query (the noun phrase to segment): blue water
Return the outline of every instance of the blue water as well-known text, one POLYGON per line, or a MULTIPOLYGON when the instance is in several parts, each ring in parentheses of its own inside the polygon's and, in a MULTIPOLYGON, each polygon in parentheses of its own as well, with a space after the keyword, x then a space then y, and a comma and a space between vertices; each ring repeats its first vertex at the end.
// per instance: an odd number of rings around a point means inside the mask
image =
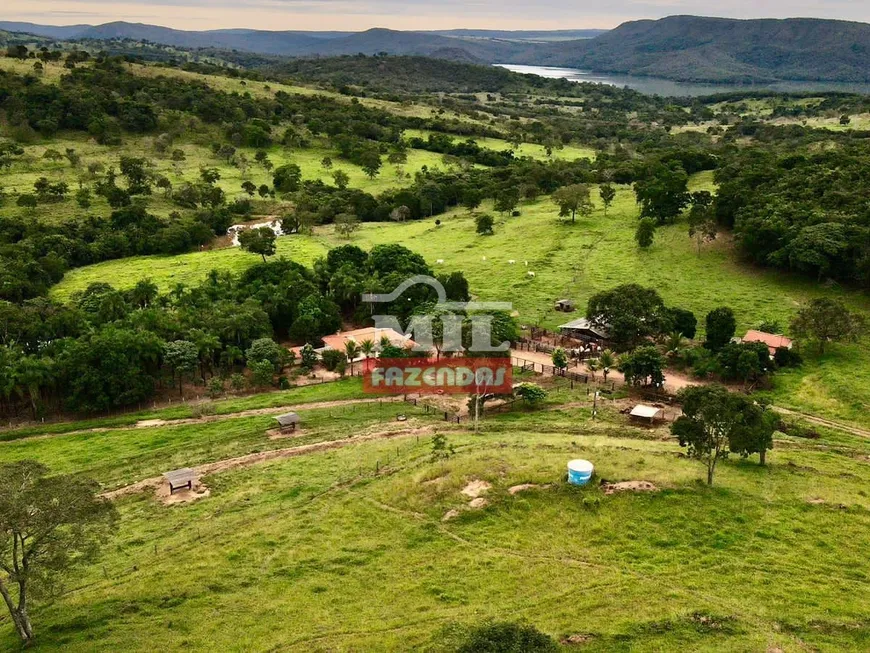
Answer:
POLYGON ((510 64, 493 64, 518 73, 533 74, 548 78, 564 78, 572 81, 597 83, 630 88, 645 94, 676 97, 699 96, 736 91, 759 91, 770 90, 784 92, 811 92, 834 91, 856 93, 870 95, 870 84, 864 83, 815 82, 807 81, 792 81, 769 84, 748 84, 744 85, 730 84, 684 83, 660 78, 598 73, 569 68, 510 64))

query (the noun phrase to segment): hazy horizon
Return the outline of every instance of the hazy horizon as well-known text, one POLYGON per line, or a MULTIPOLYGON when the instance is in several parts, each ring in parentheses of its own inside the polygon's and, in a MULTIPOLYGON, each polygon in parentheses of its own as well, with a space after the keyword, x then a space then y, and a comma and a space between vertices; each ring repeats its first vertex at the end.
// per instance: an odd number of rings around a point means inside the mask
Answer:
POLYGON ((457 0, 436 3, 392 0, 218 0, 214 3, 203 0, 124 0, 117 2, 106 0, 7 0, 6 9, 0 16, 1 20, 56 25, 97 24, 118 21, 135 22, 187 30, 247 28, 271 30, 360 31, 376 27, 404 30, 480 29, 517 30, 609 29, 629 20, 654 19, 677 14, 749 19, 803 17, 870 22, 870 3, 857 3, 851 0, 798 0, 792 3, 781 0, 731 0, 717 3, 715 12, 710 12, 710 5, 696 0, 613 0, 603 13, 598 3, 579 3, 566 0, 545 0, 534 5, 516 0, 480 0, 472 4, 457 0))

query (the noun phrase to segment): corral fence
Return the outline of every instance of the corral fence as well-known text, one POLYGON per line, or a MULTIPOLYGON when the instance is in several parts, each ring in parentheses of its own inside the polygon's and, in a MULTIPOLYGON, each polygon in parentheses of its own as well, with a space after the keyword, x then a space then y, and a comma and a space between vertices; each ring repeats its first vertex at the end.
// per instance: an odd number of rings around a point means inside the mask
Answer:
POLYGON ((580 384, 588 384, 590 376, 584 374, 570 371, 520 357, 516 356, 511 356, 511 364, 515 367, 527 372, 531 372, 536 374, 566 378, 572 382, 572 388, 575 383, 580 384))

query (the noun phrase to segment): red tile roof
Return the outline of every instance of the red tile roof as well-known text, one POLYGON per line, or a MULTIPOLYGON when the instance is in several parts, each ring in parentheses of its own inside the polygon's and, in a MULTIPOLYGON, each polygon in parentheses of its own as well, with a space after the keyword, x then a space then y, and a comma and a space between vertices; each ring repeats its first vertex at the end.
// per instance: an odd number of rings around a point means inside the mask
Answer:
POLYGON ((766 344, 773 355, 778 348, 792 348, 792 340, 782 335, 775 335, 756 330, 749 330, 743 338, 741 342, 758 342, 766 344))

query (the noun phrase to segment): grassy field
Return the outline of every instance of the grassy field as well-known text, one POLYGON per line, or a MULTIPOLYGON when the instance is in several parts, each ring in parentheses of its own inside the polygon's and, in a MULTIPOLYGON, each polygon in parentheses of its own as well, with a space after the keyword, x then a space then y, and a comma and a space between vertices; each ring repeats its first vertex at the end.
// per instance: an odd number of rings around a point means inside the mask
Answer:
MULTIPOLYGON (((479 299, 512 302, 523 324, 539 324, 553 329, 568 318, 552 309, 555 299, 572 298, 582 308, 593 293, 630 281, 656 288, 668 304, 693 310, 703 325, 703 316, 715 307, 730 306, 736 314, 739 333, 766 320, 776 320, 785 327, 804 301, 823 295, 840 297, 857 310, 869 311, 870 303, 865 296, 836 288, 827 288, 806 279, 776 271, 753 268, 736 260, 727 236, 703 247, 699 257, 683 223, 659 229, 653 246, 647 251, 638 251, 633 239, 638 210, 631 189, 622 187, 606 219, 600 206, 589 220, 559 221, 557 208, 546 198, 521 206, 521 217, 498 218, 494 236, 477 236, 472 215, 458 211, 442 217, 439 227, 431 219, 400 224, 364 224, 351 241, 365 249, 380 243, 398 242, 422 254, 438 272, 462 270, 479 299)), ((779 375, 771 397, 782 406, 870 425, 867 409, 870 384, 870 351, 863 345, 834 347, 822 360, 810 357, 801 369, 779 375)), ((141 278, 150 277, 165 291, 177 283, 197 283, 214 267, 238 271, 257 262, 257 257, 234 248, 169 257, 143 257, 110 262, 71 271, 52 293, 63 300, 95 281, 108 281, 128 288, 141 278)), ((280 237, 278 253, 308 265, 330 248, 345 242, 328 226, 317 229, 313 236, 280 237)), ((700 175, 693 180, 694 188, 711 187, 710 175, 700 175)))
MULTIPOLYGON (((241 188, 242 181, 272 185, 272 173, 254 162, 255 148, 237 148, 251 164, 244 171, 211 153, 209 144, 219 140, 216 135, 213 142, 207 128, 195 137, 174 143, 170 150, 180 149, 185 153, 185 160, 176 164, 169 158, 169 153, 159 154, 154 150, 152 138, 126 138, 123 145, 107 148, 80 134, 65 134, 38 144, 25 146, 25 154, 3 173, 3 188, 9 196, 6 205, 13 206, 15 195, 33 192, 33 183, 42 176, 53 182, 65 181, 71 190, 66 200, 56 203, 44 203, 30 212, 14 207, 9 209, 36 219, 53 222, 61 221, 89 213, 107 215, 112 211, 105 199, 92 193, 90 209, 81 209, 73 198, 80 182, 91 188, 94 181, 87 171, 88 164, 98 162, 118 170, 121 156, 145 157, 154 163, 153 173, 167 177, 175 188, 197 181, 202 167, 216 168, 222 176, 218 183, 230 200, 247 196, 241 188), (65 159, 54 163, 42 157, 50 149, 63 153, 67 148, 74 149, 83 161, 75 168, 65 159)), ((292 149, 276 145, 266 149, 275 167, 290 163, 299 164, 304 179, 334 184, 332 173, 340 169, 348 174, 350 186, 376 195, 387 189, 408 186, 407 178, 399 176, 400 169, 385 163, 377 177, 370 179, 359 166, 338 159, 337 153, 325 142, 305 149, 292 149), (333 166, 327 170, 321 163, 324 157, 332 158, 333 166)), ((419 150, 407 150, 408 160, 401 168, 401 173, 411 177, 424 166, 430 169, 447 168, 440 154, 419 150)), ((157 188, 147 199, 149 210, 158 215, 165 216, 180 209, 157 188)), ((262 202, 256 195, 254 203, 259 212, 268 211, 276 202, 262 202)))
MULTIPOLYGON (((870 543, 868 441, 844 436, 813 441, 780 438, 764 469, 752 461, 723 461, 713 489, 700 485, 701 465, 677 455, 680 447, 663 432, 634 429, 610 407, 592 422, 584 393, 559 392, 564 408, 536 413, 515 412, 488 418, 481 436, 444 426, 456 453, 446 461, 432 462, 428 435, 384 440, 214 474, 204 479, 212 495, 193 504, 165 507, 147 493, 120 499, 121 527, 99 564, 78 575, 55 603, 38 603, 32 611, 39 641, 34 650, 76 652, 177 650, 314 651, 438 651, 452 627, 489 618, 527 621, 555 637, 585 635, 584 651, 862 651, 870 645, 865 599, 869 568, 863 552, 870 543), (596 483, 584 489, 563 485, 565 462, 580 456, 596 464, 596 483), (597 479, 651 481, 660 492, 603 495, 597 479), (490 482, 486 508, 471 510, 460 490, 474 478, 490 482), (549 486, 513 495, 506 490, 524 482, 549 486), (445 512, 456 509, 460 516, 444 523, 445 512)), ((90 474, 111 487, 176 466, 277 446, 265 437, 266 419, 246 418, 200 426, 171 427, 0 443, 0 462, 33 456, 64 472, 90 474)), ((359 408, 352 414, 315 410, 305 412, 305 442, 358 434, 382 423, 376 408, 359 408)), ((0 649, 16 647, 11 626, 0 616, 0 649)))
MULTIPOLYGON (((484 137, 472 137, 482 147, 498 151, 513 150, 518 157, 526 156, 537 159, 546 160, 551 158, 555 159, 574 160, 580 158, 594 159, 595 151, 590 148, 577 145, 569 145, 553 150, 552 157, 548 157, 544 146, 532 143, 521 143, 517 149, 508 140, 484 137)), ((408 138, 414 137, 427 138, 432 132, 425 130, 408 129, 404 131, 404 136, 408 138)), ((455 140, 463 140, 462 136, 456 136, 455 140)))

